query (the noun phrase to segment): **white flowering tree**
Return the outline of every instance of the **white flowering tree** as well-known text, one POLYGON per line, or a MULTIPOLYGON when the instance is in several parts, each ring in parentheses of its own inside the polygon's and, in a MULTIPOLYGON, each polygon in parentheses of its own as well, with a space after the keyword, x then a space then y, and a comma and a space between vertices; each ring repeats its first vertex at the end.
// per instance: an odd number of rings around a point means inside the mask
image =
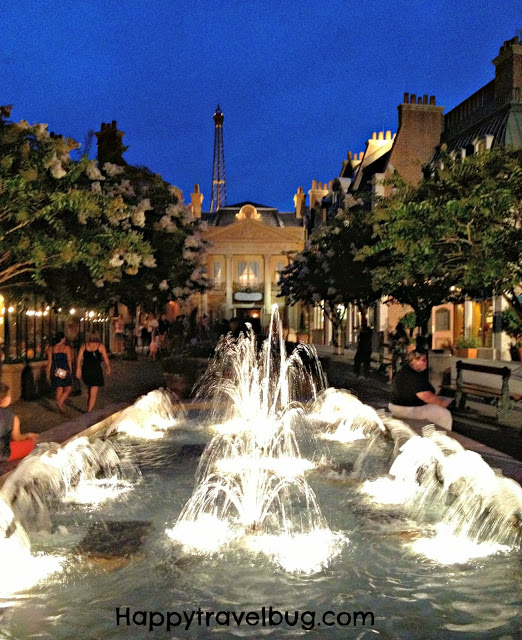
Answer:
POLYGON ((30 124, 23 120, 16 123, 9 121, 11 107, 0 107, 0 287, 4 289, 9 286, 46 285, 49 274, 63 268, 78 269, 99 286, 120 280, 124 274, 135 273, 137 268, 152 258, 152 247, 145 237, 136 211, 117 194, 105 193, 95 186, 97 182, 92 163, 85 158, 78 162, 71 162, 70 151, 79 147, 72 139, 50 135, 45 124, 30 124))
POLYGON ((113 298, 120 300, 133 311, 138 304, 150 310, 163 306, 168 300, 183 299, 195 292, 207 290, 209 284, 204 263, 205 243, 202 236, 205 224, 193 218, 188 208, 184 204, 178 189, 165 182, 159 174, 154 174, 145 168, 104 163, 100 169, 94 162, 91 166, 91 177, 97 178, 93 188, 111 197, 121 198, 130 211, 130 217, 118 222, 129 229, 137 225, 151 248, 151 252, 143 257, 137 254, 131 256, 115 251, 111 256, 111 264, 122 267, 122 263, 132 263, 120 280, 107 284, 107 290, 113 298))
POLYGON ((368 223, 368 214, 362 206, 355 206, 345 211, 339 211, 332 222, 323 226, 311 236, 303 252, 297 255, 281 276, 281 295, 286 296, 289 303, 294 304, 300 301, 309 305, 320 305, 333 324, 335 331, 339 331, 343 320, 345 307, 349 303, 357 304, 362 309, 379 298, 379 292, 373 288, 371 257, 365 261, 357 260, 357 252, 371 239, 371 228, 368 223))

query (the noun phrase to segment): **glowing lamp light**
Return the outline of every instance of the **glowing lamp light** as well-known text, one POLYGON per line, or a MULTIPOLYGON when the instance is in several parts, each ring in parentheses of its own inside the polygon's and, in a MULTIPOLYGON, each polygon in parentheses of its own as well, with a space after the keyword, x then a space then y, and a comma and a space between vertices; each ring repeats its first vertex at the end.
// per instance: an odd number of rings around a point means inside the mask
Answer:
POLYGON ((8 308, 8 312, 10 313, 14 312, 14 308, 15 307, 11 306, 8 308))
POLYGON ((77 311, 73 308, 71 308, 69 313, 72 315, 74 315, 76 312, 77 311))
POLYGON ((93 311, 91 311, 88 313, 88 317, 91 318, 95 315, 93 311))

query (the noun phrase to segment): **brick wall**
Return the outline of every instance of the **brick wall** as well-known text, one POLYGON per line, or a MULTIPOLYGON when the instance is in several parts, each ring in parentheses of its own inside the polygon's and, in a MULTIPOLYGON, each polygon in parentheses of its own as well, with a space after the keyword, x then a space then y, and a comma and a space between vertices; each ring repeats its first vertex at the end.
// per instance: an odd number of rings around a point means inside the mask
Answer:
POLYGON ((404 102, 398 106, 399 116, 399 128, 393 146, 388 166, 392 166, 405 181, 415 185, 422 179, 422 167, 432 160, 436 148, 439 143, 443 127, 443 106, 436 106, 434 96, 429 97, 425 95, 417 99, 417 95, 405 93, 404 102))
POLYGON ((517 88, 522 87, 522 47, 517 36, 511 40, 505 42, 500 49, 499 54, 493 61, 496 67, 495 82, 495 96, 498 106, 513 99, 513 91, 517 88))
POLYGON ((409 305, 402 305, 398 303, 392 303, 388 305, 388 332, 394 332, 397 324, 402 317, 413 310, 409 305))

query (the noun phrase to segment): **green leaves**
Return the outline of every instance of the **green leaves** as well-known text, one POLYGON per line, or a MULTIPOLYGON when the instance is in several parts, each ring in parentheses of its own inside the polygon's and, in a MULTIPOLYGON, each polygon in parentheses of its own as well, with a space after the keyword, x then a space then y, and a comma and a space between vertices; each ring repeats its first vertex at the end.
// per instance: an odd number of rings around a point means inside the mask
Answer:
POLYGON ((522 282, 522 228, 520 222, 522 187, 522 151, 498 150, 454 161, 447 153, 440 158, 441 165, 415 189, 400 187, 390 199, 381 201, 378 209, 373 212, 374 240, 373 252, 380 262, 376 270, 376 278, 385 292, 400 302, 411 304, 419 314, 427 316, 432 305, 439 304, 450 298, 450 287, 454 286, 471 295, 481 290, 482 295, 507 289, 511 290, 522 282), (429 309, 419 310, 418 296, 428 305, 429 309))
POLYGON ((141 234, 131 233, 132 227, 124 229, 119 225, 111 227, 108 216, 116 198, 93 193, 87 174, 88 160, 72 163, 68 154, 77 144, 68 138, 50 137, 46 130, 46 125, 8 122, 6 109, 1 109, 0 126, 0 262, 0 283, 13 285, 26 280, 29 273, 38 284, 45 284, 46 271, 83 264, 92 278, 105 271, 106 253, 115 245, 126 243, 127 248, 144 255, 151 253, 151 247, 141 234), (92 243, 102 248, 99 252, 92 252, 92 243))

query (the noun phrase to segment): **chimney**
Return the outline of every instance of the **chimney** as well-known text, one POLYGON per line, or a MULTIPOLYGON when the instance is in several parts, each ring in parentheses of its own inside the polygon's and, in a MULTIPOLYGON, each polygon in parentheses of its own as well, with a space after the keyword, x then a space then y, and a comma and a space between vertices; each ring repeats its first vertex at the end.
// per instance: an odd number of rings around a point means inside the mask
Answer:
POLYGON ((323 184, 322 182, 317 183, 317 180, 312 180, 312 189, 308 193, 310 197, 309 202, 309 206, 311 210, 316 203, 321 201, 327 190, 327 184, 323 184))
POLYGON ((404 103, 398 105, 399 119, 399 127, 395 137, 389 162, 406 182, 416 185, 422 178, 422 166, 430 162, 439 143, 443 127, 443 112, 444 108, 436 105, 434 96, 429 97, 426 93, 417 99, 417 95, 404 93, 404 103))
POLYGON ((202 210, 202 204, 204 197, 202 193, 200 193, 199 184, 194 184, 194 191, 191 195, 191 211, 194 218, 201 218, 202 210))
POLYGON ((297 191, 293 198, 295 209, 295 214, 298 219, 302 219, 304 216, 306 196, 303 192, 303 188, 300 186, 297 191))
POLYGON ((498 56, 492 61, 496 68, 495 75, 495 97, 496 101, 499 106, 506 103, 514 101, 515 93, 515 89, 522 87, 522 45, 517 37, 505 42, 501 47, 498 56))
POLYGON ((101 123, 101 130, 95 134, 97 138, 97 156, 99 164, 102 165, 107 162, 122 166, 128 165, 123 158, 123 153, 129 148, 123 145, 122 140, 125 134, 117 129, 117 124, 114 119, 111 124, 105 123, 101 123))

